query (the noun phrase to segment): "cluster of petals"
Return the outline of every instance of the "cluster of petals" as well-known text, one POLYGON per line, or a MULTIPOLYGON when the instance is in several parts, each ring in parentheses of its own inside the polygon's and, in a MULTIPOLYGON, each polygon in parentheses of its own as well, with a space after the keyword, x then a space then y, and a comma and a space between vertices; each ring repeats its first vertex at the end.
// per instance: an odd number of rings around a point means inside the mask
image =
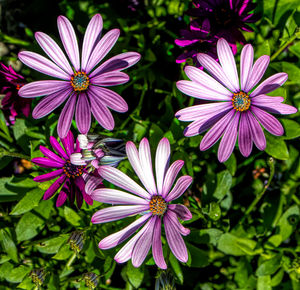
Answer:
POLYGON ((56 153, 41 145, 40 150, 45 157, 37 157, 32 159, 32 162, 41 167, 57 169, 48 173, 35 177, 33 181, 39 182, 43 182, 56 179, 45 192, 43 197, 44 201, 50 198, 60 189, 58 197, 56 201, 56 206, 58 207, 64 204, 68 197, 72 205, 76 199, 77 208, 81 208, 84 199, 88 205, 92 205, 93 201, 89 195, 85 191, 85 181, 91 178, 85 170, 84 166, 77 166, 70 163, 70 156, 74 153, 79 152, 80 149, 78 141, 75 142, 74 137, 71 131, 69 131, 66 137, 61 139, 63 148, 53 136, 50 136, 50 143, 57 154, 56 153))
POLYGON ((118 112, 125 112, 129 109, 126 102, 120 95, 105 87, 119 85, 128 82, 129 76, 121 71, 137 63, 141 56, 135 52, 128 52, 117 55, 107 60, 97 67, 98 63, 104 59, 116 42, 120 33, 119 29, 113 29, 108 32, 100 39, 103 25, 102 17, 97 13, 89 23, 84 36, 82 48, 81 61, 76 35, 73 27, 69 20, 63 16, 59 16, 57 22, 61 41, 69 59, 69 61, 63 51, 51 37, 42 32, 35 33, 35 38, 41 47, 51 60, 48 59, 39 54, 28 51, 23 51, 19 53, 19 59, 29 67, 49 76, 56 78, 56 80, 45 80, 37 81, 27 84, 20 89, 19 96, 26 98, 32 98, 41 96, 45 96, 33 110, 32 116, 37 119, 46 116, 58 107, 65 102, 65 104, 58 121, 57 131, 60 138, 64 138, 68 134, 74 114, 77 127, 80 133, 85 134, 89 131, 91 122, 91 113, 102 127, 111 131, 114 127, 114 120, 109 108, 118 112))
POLYGON ((163 269, 167 268, 162 249, 161 233, 162 223, 164 224, 167 242, 172 252, 176 258, 182 262, 187 262, 188 258, 187 248, 181 235, 187 235, 190 231, 181 224, 178 219, 185 220, 189 220, 192 216, 190 212, 184 205, 169 203, 180 197, 190 185, 192 181, 192 177, 188 176, 181 176, 173 186, 175 180, 184 163, 182 160, 177 160, 169 166, 170 154, 170 145, 168 139, 164 138, 160 141, 156 151, 155 162, 155 168, 156 182, 153 173, 150 148, 148 140, 145 138, 140 142, 139 151, 131 141, 127 142, 126 147, 126 152, 130 163, 145 188, 145 189, 122 172, 114 167, 106 166, 101 166, 98 171, 102 178, 121 188, 122 190, 108 188, 96 189, 95 190, 91 187, 85 189, 92 199, 105 203, 112 204, 115 206, 102 209, 95 213, 92 218, 92 223, 96 224, 110 222, 118 220, 134 215, 141 215, 138 219, 120 231, 109 236, 100 241, 99 248, 104 249, 109 249, 120 244, 131 236, 136 233, 120 250, 115 256, 115 260, 121 264, 131 259, 134 266, 138 267, 143 263, 152 245, 152 255, 157 266, 163 269))
POLYGON ((244 46, 241 53, 240 72, 240 80, 238 75, 234 56, 230 47, 226 40, 220 39, 217 44, 217 50, 219 63, 208 55, 201 53, 197 55, 198 61, 210 74, 191 66, 185 67, 185 73, 191 81, 183 80, 177 82, 177 87, 181 92, 198 99, 209 101, 209 103, 188 107, 177 112, 176 117, 182 121, 194 121, 184 130, 184 135, 190 137, 200 134, 209 129, 200 143, 200 150, 206 150, 212 146, 221 138, 218 153, 219 162, 225 162, 230 156, 235 146, 237 138, 240 151, 245 158, 251 154, 253 142, 259 150, 264 150, 266 146, 266 140, 262 126, 273 135, 280 136, 284 133, 283 127, 279 121, 269 113, 280 114, 292 114, 298 112, 295 107, 282 103, 285 99, 279 96, 275 97, 266 95, 284 84, 288 77, 287 73, 278 73, 268 78, 258 85, 268 66, 270 58, 266 55, 260 56, 253 65, 253 47, 249 44, 244 46), (238 109, 234 104, 234 97, 238 98, 238 109), (248 106, 243 108, 246 104, 243 98, 244 96, 248 106), (240 104, 242 109, 238 111, 240 104))

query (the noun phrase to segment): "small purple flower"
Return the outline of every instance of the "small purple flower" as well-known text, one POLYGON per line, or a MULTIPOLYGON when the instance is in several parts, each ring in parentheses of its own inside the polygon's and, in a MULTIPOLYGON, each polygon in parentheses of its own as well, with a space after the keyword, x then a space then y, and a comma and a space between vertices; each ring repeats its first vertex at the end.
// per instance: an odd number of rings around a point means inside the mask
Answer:
POLYGON ((220 39, 217 44, 218 57, 220 64, 206 54, 199 53, 197 57, 200 63, 212 76, 192 66, 187 66, 184 71, 191 81, 183 80, 177 82, 177 88, 182 92, 195 98, 214 102, 201 105, 197 105, 180 110, 175 114, 180 121, 194 121, 184 130, 184 135, 188 137, 195 136, 209 130, 203 138, 200 144, 200 150, 204 151, 211 147, 221 138, 218 153, 219 162, 225 162, 231 155, 235 146, 237 137, 240 150, 243 156, 248 157, 252 150, 253 141, 258 149, 264 150, 266 146, 266 141, 262 126, 273 135, 279 136, 283 135, 284 130, 280 122, 268 112, 276 114, 292 114, 298 112, 295 107, 283 103, 284 97, 274 97, 265 95, 282 86, 289 76, 285 73, 278 73, 268 78, 256 87, 267 69, 270 59, 267 55, 261 56, 253 65, 253 48, 249 43, 242 49, 240 68, 240 81, 239 79, 233 53, 226 39, 220 39))
POLYGON ((85 166, 78 165, 73 165, 70 161, 71 154, 79 151, 78 141, 75 143, 73 135, 70 130, 66 138, 61 139, 64 149, 53 136, 50 136, 50 142, 53 148, 58 154, 41 145, 40 150, 44 155, 46 157, 41 157, 33 158, 32 161, 37 165, 46 168, 57 168, 54 171, 35 177, 33 181, 40 182, 48 181, 57 178, 51 186, 45 191, 43 199, 47 200, 52 197, 61 186, 62 186, 57 199, 56 204, 57 207, 62 206, 68 197, 72 205, 76 199, 77 207, 81 209, 83 198, 89 205, 93 205, 93 201, 85 191, 85 180, 90 179, 85 169, 85 166))
POLYGON ((9 123, 14 124, 16 118, 21 112, 26 117, 28 117, 30 112, 31 103, 31 99, 24 99, 18 96, 18 91, 26 82, 24 77, 16 73, 11 66, 7 67, 2 63, 0 61, 0 93, 5 95, 1 102, 1 106, 6 118, 9 123))
POLYGON ((170 204, 170 202, 180 197, 190 185, 192 181, 192 177, 186 175, 179 178, 173 188, 172 187, 177 175, 184 164, 183 160, 177 160, 169 168, 170 152, 170 145, 168 139, 164 138, 160 141, 156 151, 155 163, 156 183, 153 174, 150 148, 148 140, 145 137, 141 142, 138 151, 133 142, 127 142, 126 147, 127 156, 135 172, 146 189, 143 188, 126 175, 114 167, 106 166, 99 167, 99 174, 106 180, 130 193, 124 191, 108 188, 98 189, 88 192, 94 200, 115 205, 98 211, 92 216, 92 223, 96 224, 114 221, 133 215, 141 214, 142 216, 122 230, 111 235, 100 241, 99 246, 100 249, 109 249, 120 244, 131 236, 142 227, 142 229, 124 245, 114 258, 119 263, 123 263, 131 259, 134 266, 139 267, 145 259, 151 247, 154 260, 158 267, 165 269, 167 268, 164 258, 162 247, 161 234, 162 222, 165 229, 167 241, 174 256, 182 262, 187 262, 188 258, 187 250, 182 235, 188 235, 190 230, 186 228, 179 222, 178 217, 182 220, 188 220, 192 218, 190 211, 183 205, 177 204, 170 204))
POLYGON ((207 21, 209 24, 211 33, 218 38, 225 38, 229 43, 232 46, 234 54, 236 53, 236 42, 245 43, 245 39, 241 31, 253 32, 252 28, 247 23, 255 23, 259 18, 256 14, 252 13, 256 6, 252 0, 194 0, 193 3, 195 7, 188 12, 197 22, 202 22, 207 21))
POLYGON ((66 102, 59 118, 57 130, 60 138, 66 137, 70 128, 74 113, 75 111, 75 120, 80 133, 85 134, 89 131, 91 122, 91 112, 103 128, 111 131, 114 127, 114 120, 109 108, 118 112, 126 112, 128 108, 127 104, 121 96, 105 87, 119 85, 128 82, 129 76, 121 71, 133 65, 138 62, 140 58, 140 54, 133 52, 128 52, 117 55, 107 60, 97 67, 98 63, 104 59, 116 42, 120 33, 119 29, 112 29, 99 40, 103 24, 100 14, 96 14, 90 21, 85 33, 83 41, 81 60, 80 59, 78 44, 75 32, 69 20, 63 16, 59 16, 57 21, 58 25, 59 34, 66 52, 69 58, 70 63, 61 49, 51 37, 44 33, 40 32, 36 32, 35 37, 40 46, 52 61, 36 53, 28 51, 19 52, 19 59, 28 66, 40 72, 59 79, 60 80, 45 80, 33 82, 22 87, 19 92, 19 95, 25 98, 29 98, 45 96, 34 109, 32 114, 35 119, 41 118, 49 114, 64 102, 66 102))

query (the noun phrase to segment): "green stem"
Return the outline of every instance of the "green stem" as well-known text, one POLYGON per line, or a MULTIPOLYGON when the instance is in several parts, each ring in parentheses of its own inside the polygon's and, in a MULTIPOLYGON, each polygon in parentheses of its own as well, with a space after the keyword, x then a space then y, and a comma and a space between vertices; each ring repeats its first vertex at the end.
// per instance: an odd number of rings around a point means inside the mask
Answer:
POLYGON ((272 61, 277 58, 278 55, 282 53, 281 52, 293 42, 298 36, 297 32, 295 32, 295 34, 288 39, 275 53, 271 56, 270 61, 272 61))
POLYGON ((17 158, 24 159, 30 161, 31 161, 31 158, 28 156, 20 153, 5 151, 0 151, 0 155, 4 156, 8 156, 17 158))
POLYGON ((73 253, 73 254, 70 258, 66 265, 66 268, 70 268, 76 257, 76 253, 73 253))
POLYGON ((256 198, 254 200, 250 205, 246 211, 244 215, 240 221, 240 223, 241 225, 252 211, 257 204, 261 199, 270 185, 271 182, 273 178, 275 172, 274 159, 271 157, 268 162, 268 163, 270 167, 270 174, 268 182, 264 187, 260 194, 258 194, 256 198))
POLYGON ((295 193, 292 197, 293 201, 299 206, 300 206, 300 200, 296 197, 295 193))

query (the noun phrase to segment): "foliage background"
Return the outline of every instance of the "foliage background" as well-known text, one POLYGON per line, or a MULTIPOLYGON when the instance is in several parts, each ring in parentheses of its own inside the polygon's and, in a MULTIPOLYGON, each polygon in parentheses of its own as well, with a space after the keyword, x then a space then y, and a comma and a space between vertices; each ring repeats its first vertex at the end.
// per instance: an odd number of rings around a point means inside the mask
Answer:
MULTIPOLYGON (((191 229, 191 234, 185 238, 191 258, 186 265, 179 263, 166 248, 165 254, 169 267, 168 281, 175 281, 177 289, 185 287, 207 290, 214 289, 300 289, 300 247, 299 218, 300 159, 299 155, 300 113, 280 119, 285 128, 285 136, 275 138, 267 133, 267 152, 261 152, 256 149, 248 159, 243 158, 237 150, 225 164, 220 164, 216 157, 216 146, 205 152, 200 152, 198 147, 202 137, 183 138, 183 130, 186 124, 174 119, 174 113, 179 109, 192 104, 194 99, 183 95, 175 88, 176 81, 185 78, 181 65, 176 64, 175 59, 183 50, 174 44, 174 39, 179 36, 179 30, 187 26, 190 20, 183 13, 191 6, 191 1, 167 0, 141 0, 135 12, 128 9, 128 1, 102 1, 96 0, 78 1, 1 0, 0 61, 11 64, 30 81, 41 79, 42 75, 21 65, 17 60, 17 53, 22 49, 42 52, 34 40, 34 32, 42 31, 58 39, 56 19, 59 14, 66 15, 76 27, 81 41, 88 21, 96 13, 100 13, 104 21, 104 29, 120 28, 121 36, 109 56, 126 51, 138 51, 142 56, 141 62, 129 70, 131 80, 128 84, 115 88, 129 104, 129 111, 124 114, 113 113, 116 123, 114 132, 101 131, 101 127, 94 122, 92 128, 93 132, 139 142, 144 136, 149 137, 153 150, 164 135, 170 140, 174 159, 182 159, 186 162, 182 172, 194 177, 193 185, 181 200, 192 210, 193 218, 188 225, 191 229)), ((98 240, 130 223, 130 219, 103 225, 91 225, 90 216, 103 205, 96 202, 91 206, 85 206, 79 211, 67 205, 56 209, 53 198, 47 201, 40 200, 49 183, 36 184, 31 178, 44 172, 37 166, 25 170, 21 159, 29 160, 40 155, 39 145, 49 146, 49 135, 57 136, 56 130, 59 108, 47 118, 38 120, 18 118, 14 126, 7 127, 1 111, 0 126, 0 289, 35 289, 29 274, 32 270, 43 268, 46 274, 44 285, 45 289, 87 289, 81 275, 89 271, 99 275, 99 287, 105 289, 152 289, 159 274, 150 253, 142 267, 135 269, 130 262, 123 265, 116 264, 113 259, 117 249, 102 251, 97 248, 98 240), (81 230, 85 233, 84 249, 76 256, 67 241, 73 231, 81 230)), ((263 16, 254 26, 255 33, 244 33, 248 43, 254 44, 255 58, 265 54, 273 57, 265 77, 277 72, 286 71, 290 76, 285 85, 273 94, 284 96, 289 103, 300 109, 299 81, 300 77, 300 43, 299 39, 300 7, 298 0, 257 0, 257 12, 263 16), (276 56, 276 51, 288 42, 288 46, 276 56)), ((124 161, 119 168, 132 175, 129 162, 124 161)), ((75 122, 72 129, 76 133, 75 122)))

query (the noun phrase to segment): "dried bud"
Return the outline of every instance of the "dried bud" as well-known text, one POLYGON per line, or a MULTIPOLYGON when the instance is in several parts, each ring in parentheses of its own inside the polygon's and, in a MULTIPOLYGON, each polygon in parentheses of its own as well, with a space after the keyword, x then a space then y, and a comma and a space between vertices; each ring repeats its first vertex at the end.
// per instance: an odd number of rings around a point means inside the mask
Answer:
POLYGON ((83 274, 83 278, 85 282, 85 285, 90 289, 95 289, 97 286, 99 282, 98 276, 96 274, 92 272, 88 272, 88 273, 83 274))
POLYGON ((40 287, 43 283, 45 279, 46 275, 46 273, 43 268, 39 268, 41 269, 35 269, 31 271, 29 275, 32 279, 32 281, 36 286, 39 290, 40 288, 40 287))
POLYGON ((83 249, 84 241, 84 232, 80 231, 74 231, 76 232, 72 232, 68 240, 68 244, 69 243, 71 248, 76 254, 76 255, 83 249))
POLYGON ((155 290, 174 290, 176 289, 173 276, 172 275, 169 271, 159 271, 157 276, 155 286, 155 290))

